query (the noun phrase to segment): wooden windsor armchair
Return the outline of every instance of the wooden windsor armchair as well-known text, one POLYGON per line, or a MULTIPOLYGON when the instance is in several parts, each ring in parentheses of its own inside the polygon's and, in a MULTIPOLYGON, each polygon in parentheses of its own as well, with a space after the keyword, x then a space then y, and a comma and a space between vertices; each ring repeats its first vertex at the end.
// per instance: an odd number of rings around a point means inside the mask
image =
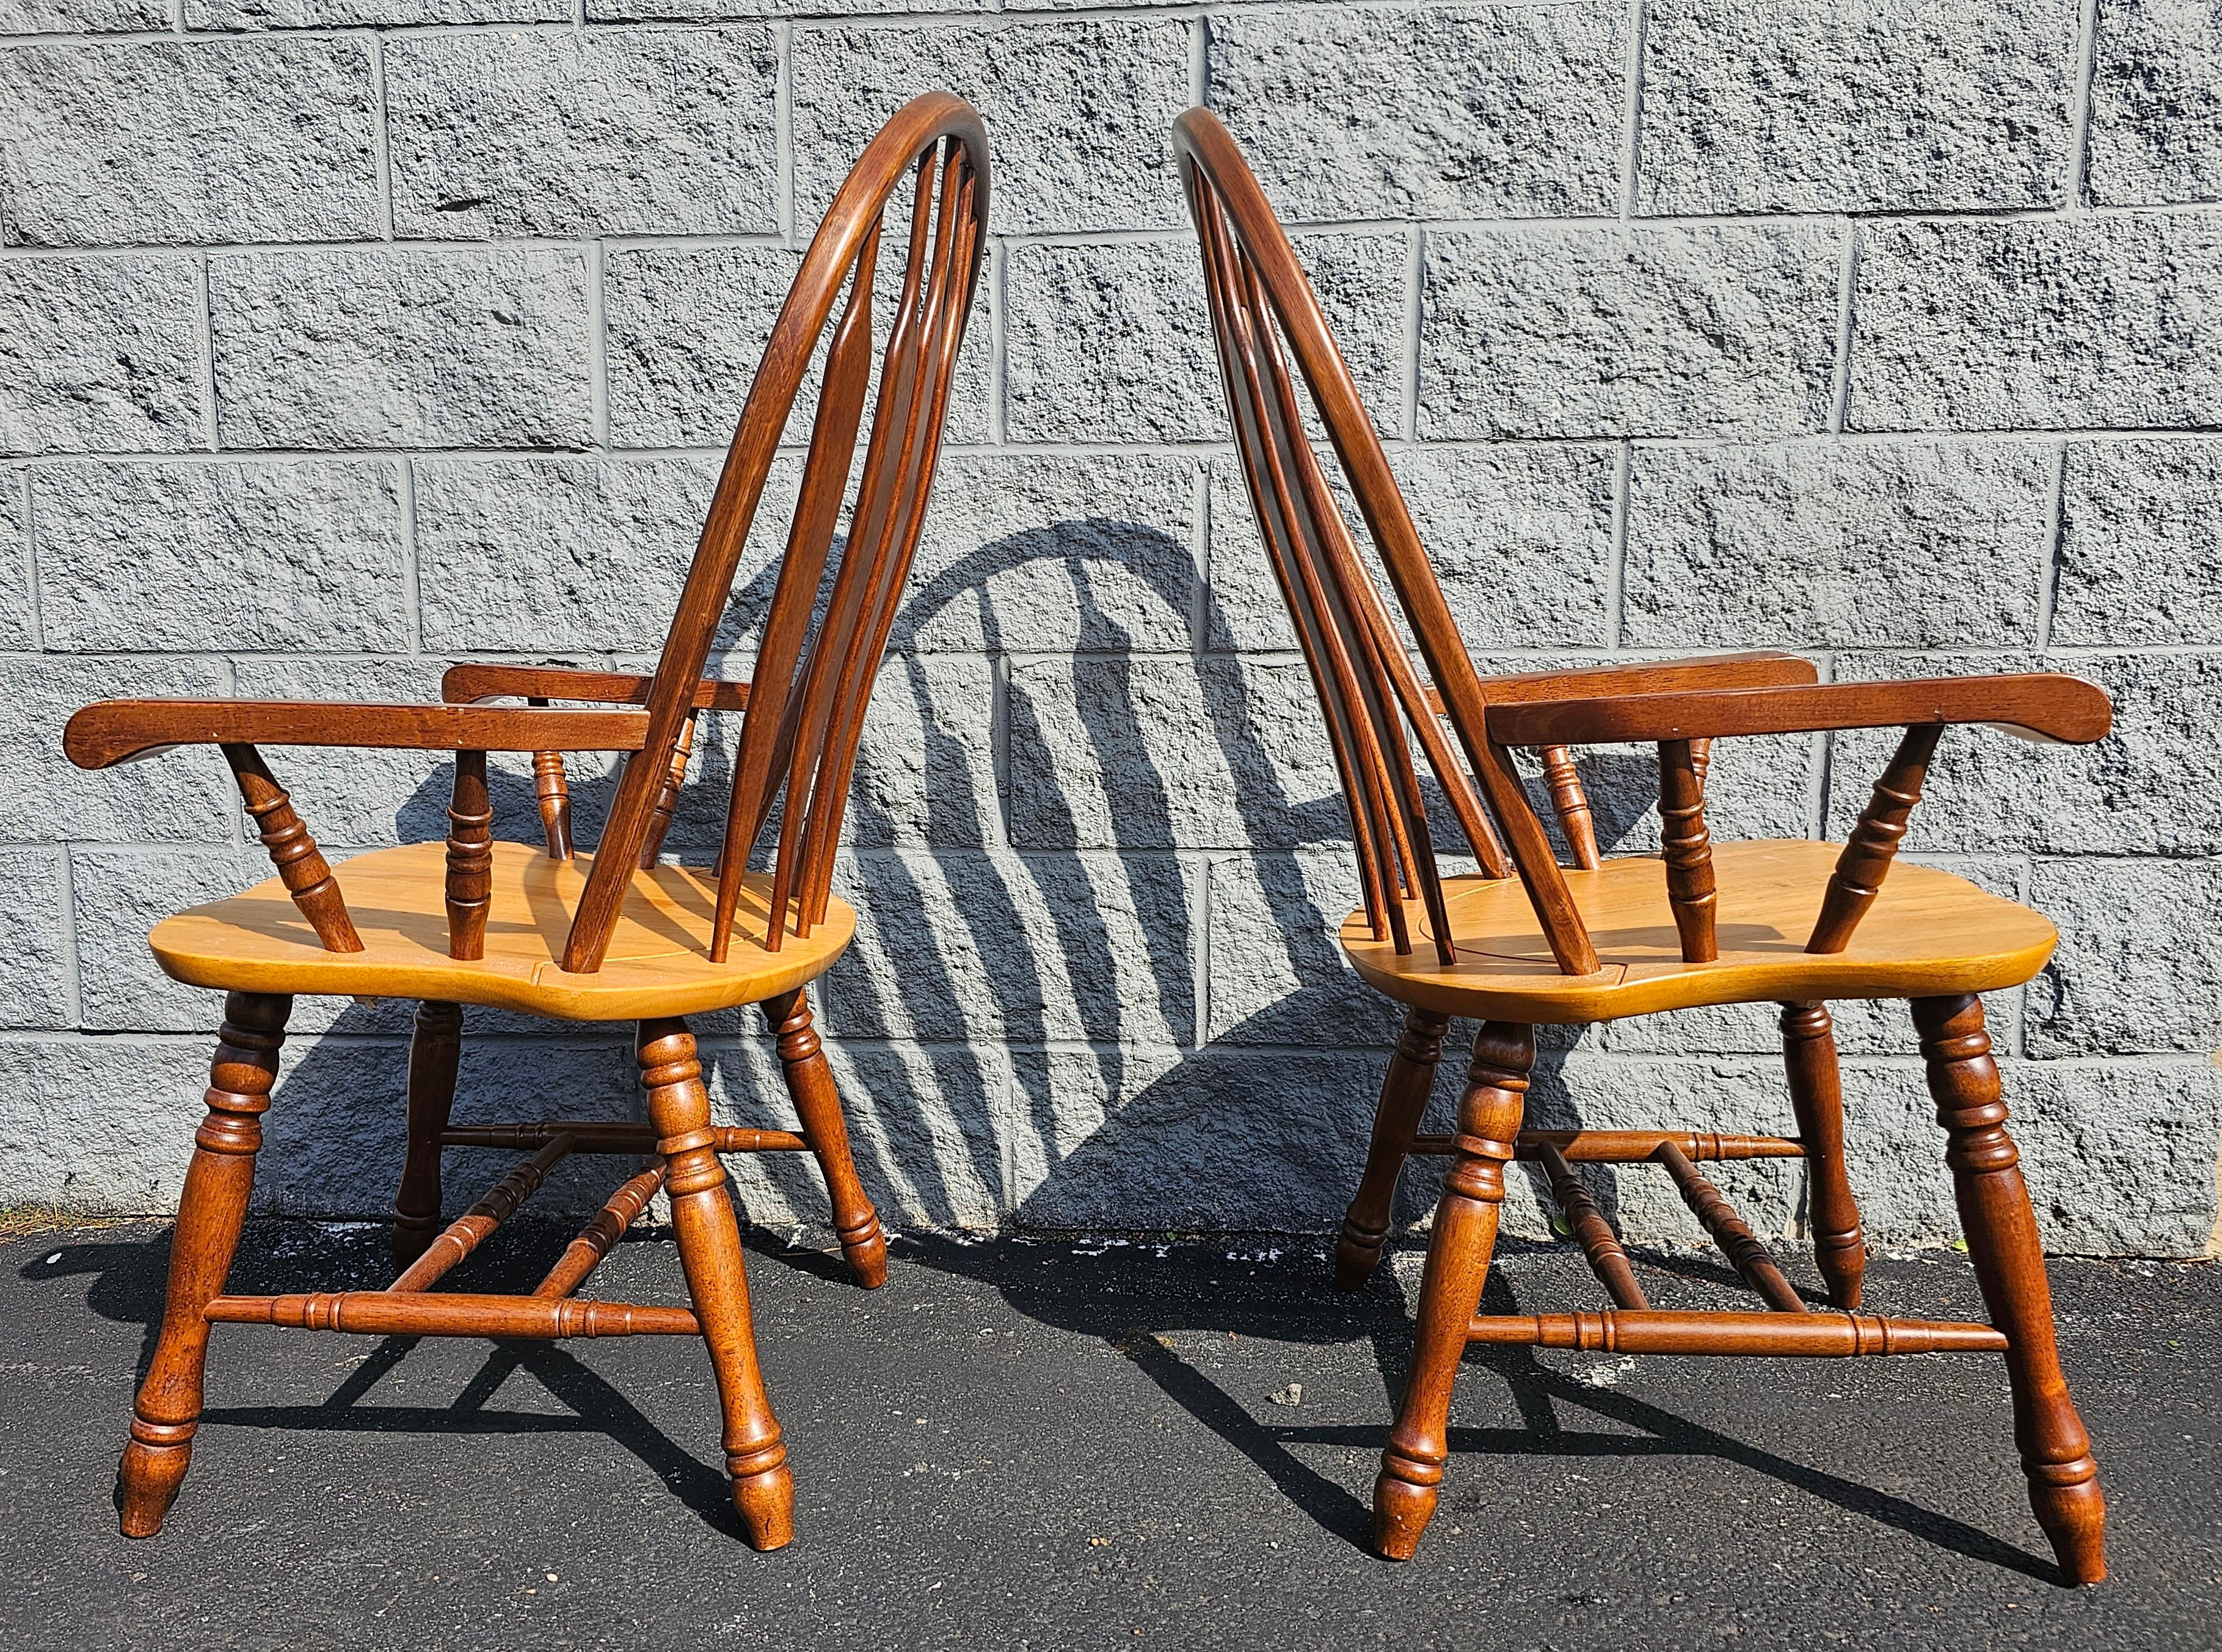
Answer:
POLYGON ((86 707, 66 730, 68 755, 92 769, 189 743, 219 746, 279 875, 239 896, 179 913, 154 928, 150 945, 169 976, 230 995, 174 1234, 164 1323, 136 1404, 119 1479, 122 1530, 139 1537, 157 1532, 189 1467, 211 1325, 242 1323, 383 1335, 556 1337, 699 1333, 715 1367, 733 1498, 750 1542, 775 1548, 792 1537, 793 1480, 756 1357, 739 1236, 719 1153, 807 1149, 823 1169, 846 1258, 865 1286, 885 1278, 885 1241, 852 1165, 839 1101, 805 993, 852 939, 855 914, 830 894, 832 864, 863 717, 923 523, 952 374, 982 261, 989 160, 979 117, 955 96, 933 92, 907 104, 870 142, 831 205, 774 325, 653 677, 478 664, 449 671, 441 707, 126 700, 86 707), (408 1076, 409 1136, 393 1235, 402 1272, 386 1290, 254 1297, 226 1293, 292 997, 305 992, 418 999, 408 1076), (649 1122, 450 1126, 463 1004, 495 1005, 567 1021, 635 1021, 649 1122), (454 751, 449 839, 380 851, 330 868, 259 752, 270 744, 454 751), (440 1292, 433 1289, 569 1153, 650 1155, 527 1297, 440 1292), (837 304, 799 496, 750 683, 700 676, 794 402, 837 304), (750 1002, 766 1008, 800 1130, 715 1128, 687 1015, 750 1002), (657 864, 698 712, 744 712, 720 857, 707 870, 657 864), (579 1300, 574 1294, 660 1187, 667 1190, 691 1308, 579 1300), (915 170, 905 260, 877 369, 877 395, 843 546, 826 571, 875 374, 874 288, 897 190, 915 170), (546 849, 493 840, 486 753, 533 751, 546 849), (572 850, 562 751, 626 754, 597 852, 572 850), (441 1229, 441 1149, 449 1144, 515 1148, 532 1155, 458 1221, 441 1229), (750 866, 776 809, 768 870, 750 866))
POLYGON ((1973 721, 2037 740, 2093 742, 2110 727, 2109 701, 2092 685, 2056 674, 1824 686, 1794 656, 1762 654, 1484 679, 1474 669, 1322 311, 1266 198, 1222 125, 1201 108, 1177 122, 1184 186, 1200 242, 1225 392, 1256 518, 1312 674, 1348 802, 1365 897, 1340 934, 1357 972, 1408 1010, 1379 1102, 1363 1178, 1337 1248, 1338 1283, 1356 1289, 1377 1261, 1400 1167, 1412 1152, 1450 1156, 1422 1275, 1412 1370, 1375 1486, 1375 1546, 1390 1559, 1412 1556, 1440 1495, 1453 1378, 1469 1341, 1645 1354, 1845 1356, 1924 1352, 2002 1352, 2032 1506, 2068 1577, 2102 1580, 2104 1505, 2087 1439, 2060 1370, 2040 1242, 1976 994, 2026 982, 2045 964, 2057 936, 2045 918, 1939 870, 1891 864, 1944 727, 1973 721), (1828 999, 1910 999, 1988 1324, 1896 1319, 1858 1312, 1865 1251, 1843 1163, 1842 1102, 1828 999), (1583 1024, 1700 1005, 1779 1002, 1798 1139, 1675 1131, 1554 1131, 1522 1128, 1537 1024, 1583 1024), (1703 811, 1707 743, 1713 738, 1894 726, 1905 732, 1848 842, 1710 843, 1703 811), (1662 1166, 1767 1311, 1690 1312, 1654 1310, 1616 1235, 1572 1168, 1580 1161, 1662 1166), (1600 859, 1578 836, 1576 868, 1559 865, 1511 760, 1511 750, 1620 741, 1658 744, 1663 855, 1600 859), (1510 1161, 1536 1162, 1613 1305, 1602 1312, 1478 1315, 1510 1161), (1698 1160, 1802 1156, 1809 1165, 1817 1255, 1833 1310, 1812 1310, 1698 1165, 1698 1160), (1292 357, 1434 680, 1421 682, 1356 548, 1303 424, 1292 357), (1450 1017, 1480 1022, 1454 1135, 1416 1134, 1450 1017), (1440 877, 1406 730, 1415 735, 1484 871, 1478 877, 1440 877), (1437 716, 1450 722, 1466 762, 1452 756, 1437 716))

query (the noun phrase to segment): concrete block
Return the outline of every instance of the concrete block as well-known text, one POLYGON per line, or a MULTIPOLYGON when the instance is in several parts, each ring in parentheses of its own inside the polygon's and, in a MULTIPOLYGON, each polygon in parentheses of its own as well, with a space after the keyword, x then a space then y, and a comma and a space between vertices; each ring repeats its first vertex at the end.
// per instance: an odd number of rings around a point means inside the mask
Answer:
POLYGON ((954 455, 943 460, 893 642, 902 648, 1004 651, 1164 652, 1188 650, 1202 513, 1196 461, 1168 455, 996 454, 954 455))
POLYGON ((969 100, 995 123, 990 229, 1002 235, 1177 226, 1185 222, 1171 147, 1171 123, 1191 102, 1192 35, 1186 22, 1142 18, 1075 18, 977 28, 947 24, 900 28, 803 27, 795 31, 792 72, 798 221, 814 223, 869 136, 904 103, 926 87, 945 88, 969 100))
POLYGON ((1291 10, 1238 10, 1211 19, 1208 103, 1227 124, 1279 212, 1292 220, 1608 214, 1617 210, 1621 185, 1629 12, 1606 0, 1566 0, 1566 3, 1365 7, 1318 5, 1291 10))
POLYGON ((2107 0, 2098 9, 2085 183, 2089 199, 2107 205, 2210 202, 2222 193, 2222 22, 2210 7, 2181 0, 2107 0))
POLYGON ((2222 940, 2213 920, 2222 910, 2222 862, 2208 859, 2046 858, 2033 864, 2031 904, 2051 918, 2062 933, 2059 951, 2029 992, 2027 1042, 2032 1057, 2062 1057, 2162 1052, 2206 1054, 2222 1044, 2222 1002, 2217 1002, 2217 981, 2222 978, 2222 940))
POLYGON ((1848 428, 1874 430, 2206 427, 2222 418, 2222 221, 2189 214, 2167 217, 2086 217, 1885 224, 1862 232, 1858 263, 1848 428))
POLYGON ((775 41, 769 27, 440 34, 398 37, 385 50, 396 234, 424 236, 549 236, 611 232, 774 233, 780 229, 775 41))
POLYGON ((68 1027, 76 1022, 72 979, 71 939, 65 908, 66 884, 63 851, 53 846, 0 849, 0 952, 11 961, 5 982, 0 984, 0 1024, 12 1029, 68 1027))
POLYGON ((92 700, 117 697, 223 698, 230 688, 220 662, 142 656, 98 657, 38 655, 0 657, 0 694, 16 712, 0 728, 0 768, 13 778, 0 792, 0 841, 21 843, 144 841, 229 842, 238 802, 229 775, 215 750, 200 746, 95 772, 75 769, 62 751, 62 730, 71 714, 92 700))
POLYGON ((366 239, 379 233, 373 81, 368 47, 359 39, 292 39, 250 41, 162 41, 17 47, 0 58, 0 176, 6 183, 8 239, 22 244, 58 246, 366 239))
POLYGON ((184 16, 189 29, 248 31, 337 27, 402 28, 415 25, 495 22, 568 22, 572 14, 568 0, 184 0, 184 16))
POLYGON ((167 451, 203 445, 209 440, 198 353, 200 306, 193 267, 188 261, 158 258, 11 260, 0 268, 0 452, 20 454, 86 451, 167 451))
POLYGON ((41 536, 42 621, 47 646, 72 650, 257 648, 380 651, 405 645, 410 625, 397 466, 392 462, 252 462, 48 465, 33 472, 33 494, 41 536))
POLYGON ((1187 872, 1171 854, 1050 856, 934 849, 857 852, 840 867, 836 889, 859 910, 859 939, 825 979, 824 1001, 830 1022, 845 1037, 1019 1046, 1082 1040, 1109 1045, 1183 1044, 1194 1040, 1202 954, 1187 872))
MULTIPOLYGON (((1082 244, 1021 244, 1008 254, 1006 385, 1008 435, 1023 441, 1224 441, 1228 432, 1199 257, 1190 236, 1175 240, 1082 244)), ((1406 248, 1402 236, 1303 236, 1296 246, 1377 427, 1391 435, 1403 430, 1406 248)))
POLYGON ((1644 212, 1855 211, 2056 207, 2066 204, 2080 27, 2076 0, 2019 0, 2006 7, 1906 0, 1827 0, 1817 6, 1747 0, 1662 0, 1646 13, 1640 197, 1644 212))
POLYGON ((2050 638, 2058 645, 2138 647, 2222 642, 2222 449, 2205 441, 2132 441, 2068 444, 2063 479, 2060 562, 2050 638))
POLYGON ((135 33, 165 29, 170 22, 166 8, 154 0, 6 0, 0 3, 0 35, 135 33))
POLYGON ((1668 648, 1993 645, 2035 643, 2039 596, 2051 564, 2053 453, 2049 446, 1908 443, 1706 449, 1641 448, 1632 455, 1624 593, 1626 641, 1635 645, 1668 648))
POLYGON ((1442 232, 1428 235, 1420 354, 1420 435, 1429 438, 1781 434, 1823 429, 1830 411, 1838 329, 1841 248, 1836 230, 1823 223, 1685 227, 1610 227, 1442 232))
POLYGON ((209 276, 221 441, 229 447, 585 447, 592 439, 586 262, 576 248, 506 248, 480 252, 401 251, 257 253, 215 260, 209 276))

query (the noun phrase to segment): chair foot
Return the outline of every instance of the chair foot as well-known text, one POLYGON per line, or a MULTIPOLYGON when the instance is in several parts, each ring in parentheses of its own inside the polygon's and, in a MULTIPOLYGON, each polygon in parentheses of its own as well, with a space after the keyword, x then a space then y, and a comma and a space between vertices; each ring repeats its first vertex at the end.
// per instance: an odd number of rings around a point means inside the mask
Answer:
POLYGON ((876 1213, 856 1173, 839 1095, 803 989, 797 989, 764 1002, 791 1099, 828 1189, 836 1232, 853 1274, 863 1288, 877 1289, 888 1277, 886 1242, 876 1213))
POLYGON ((854 1229, 838 1230, 838 1237, 851 1270, 860 1287, 876 1290, 884 1284, 888 1276, 887 1241, 876 1212, 868 1208, 864 1223, 854 1229))
POLYGON ((1386 1236, 1386 1228, 1368 1231, 1353 1218, 1346 1216, 1338 1236, 1334 1259, 1334 1285, 1339 1292, 1353 1293, 1363 1290, 1378 1266, 1386 1236))
POLYGON ((150 1538, 159 1534, 190 1467, 194 1424, 170 1429, 135 1418, 132 1440, 126 1448, 119 1468, 116 1498, 121 1534, 130 1538, 150 1538), (153 1442, 139 1436, 160 1431, 175 1437, 153 1442))
POLYGON ((1384 1559, 1403 1561, 1412 1558, 1437 1505, 1444 1469, 1442 1462, 1429 1464, 1401 1453, 1393 1446, 1386 1451, 1375 1484, 1373 1499, 1373 1543, 1376 1553, 1384 1559))
POLYGON ((780 1459, 775 1464, 744 1473, 728 1463, 731 1479, 731 1497, 747 1542, 757 1552, 769 1552, 787 1546, 794 1538, 794 1483, 782 1444, 775 1446, 780 1459))

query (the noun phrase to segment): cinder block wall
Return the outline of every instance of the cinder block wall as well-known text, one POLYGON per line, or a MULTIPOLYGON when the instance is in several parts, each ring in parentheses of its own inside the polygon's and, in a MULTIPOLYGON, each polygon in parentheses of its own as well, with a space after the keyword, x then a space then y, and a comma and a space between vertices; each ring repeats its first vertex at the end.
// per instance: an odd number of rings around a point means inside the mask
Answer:
MULTIPOLYGON (((57 746, 72 707, 116 693, 418 697, 461 656, 628 664, 653 656, 768 318, 833 185, 874 124, 909 93, 945 84, 978 103, 997 146, 993 247, 927 546, 879 694, 842 877, 864 935, 822 993, 867 1175, 896 1220, 919 1225, 1323 1229, 1352 1185, 1391 1021, 1341 969, 1329 935, 1356 893, 1325 745, 1232 468, 1167 129, 1196 100, 1223 113, 1298 236, 1478 655, 1503 667, 1770 644, 1801 648, 1837 679, 2055 665, 2116 695, 2118 732, 2096 750, 2037 750, 1977 730, 1951 736, 1911 848, 2053 914, 2065 938, 2052 970, 1990 1006, 2042 1219, 2061 1250, 2193 1254, 2215 1233, 2222 582, 2222 21, 2182 0, 1553 0, 1478 5, 664 0, 0 0, 0 675, 11 711, 0 723, 0 1199, 154 1211, 176 1193, 218 1006, 157 977, 141 942, 154 917, 265 875, 211 753, 81 776, 57 746)), ((367 1217, 384 1207, 398 1166, 405 1007, 303 1002, 260 1188, 272 1208, 367 1217)), ((1756 1010, 1633 1022, 1547 1052, 1533 1107, 1541 1120, 1787 1129, 1771 1017, 1756 1010)), ((1918 1242, 1954 1226, 1904 1009, 1842 1012, 1855 1181, 1875 1234, 1918 1242)), ((1716 833, 1842 834, 1886 754, 1879 738, 1738 742, 1716 763, 1716 833)), ((631 1108, 629 1050, 474 1012, 461 1105, 483 1117, 631 1108)), ((315 832, 338 851, 438 835, 445 778, 430 761, 278 753, 315 832)), ((744 1120, 782 1115, 758 1025, 739 1014, 706 1026, 723 1105, 744 1120)), ((1585 761, 1608 841, 1653 841, 1648 754, 1622 748, 1585 761)), ((807 1178, 760 1161, 742 1171, 753 1216, 814 1228, 822 1202, 807 1178)), ((1694 1232, 1655 1180, 1630 1171, 1607 1192, 1635 1237, 1694 1232)), ((1758 1226, 1799 1230, 1796 1171, 1732 1177, 1758 1226)), ((768 555, 737 597, 731 666, 743 669, 768 555)), ((537 826, 517 768, 499 790, 505 836, 537 826)), ((607 772, 581 766, 582 817, 606 803, 607 772)), ((728 728, 701 772, 724 781, 728 728)))

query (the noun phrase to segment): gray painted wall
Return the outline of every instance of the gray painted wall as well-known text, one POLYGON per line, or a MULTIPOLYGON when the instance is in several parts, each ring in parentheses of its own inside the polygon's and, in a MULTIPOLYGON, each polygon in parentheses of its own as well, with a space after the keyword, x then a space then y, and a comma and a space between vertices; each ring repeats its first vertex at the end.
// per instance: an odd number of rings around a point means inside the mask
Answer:
MULTIPOLYGON (((265 875, 211 753, 81 776, 57 750, 67 711, 106 693, 424 696, 458 656, 627 663, 652 656, 766 323, 829 192, 875 122, 912 91, 947 84, 982 108, 997 144, 993 255, 913 600, 881 685, 842 877, 864 933, 823 992, 868 1179, 900 1222, 1320 1229, 1352 1185, 1390 1020, 1341 968, 1328 935, 1356 894, 1325 746, 1229 461, 1168 124, 1199 97, 1221 110, 1292 222, 1478 656, 1504 667, 1751 644, 1803 648, 1836 677, 2058 666, 2117 696, 2118 733, 2091 751, 1952 736, 1911 846, 2053 914, 2066 939, 2050 972, 1991 1007, 2049 1240, 2068 1251, 2198 1253, 2215 1233, 2222 556, 2222 18, 2191 0, 1551 0, 1497 4, 880 5, 859 0, 0 0, 0 685, 14 711, 0 725, 0 1200, 149 1211, 175 1197, 217 1005, 156 976, 141 938, 161 913, 265 875)), ((400 1142, 403 1008, 304 1002, 260 1188, 273 1208, 367 1216, 388 1198, 400 1142)), ((1768 1015, 1739 1010, 1633 1022, 1547 1052, 1533 1113, 1545 1121, 1788 1128, 1768 1015)), ((1950 1203, 1902 1008, 1843 1011, 1855 1178, 1874 1233, 1902 1242, 1949 1234, 1950 1203)), ((1742 742, 1716 762, 1715 833, 1841 834, 1885 755, 1879 738, 1742 742)), ((474 1011, 463 1105, 484 1116, 630 1109, 627 1049, 474 1011)), ((314 831, 337 850, 439 835, 445 782, 429 761, 279 754, 314 831)), ((750 1121, 782 1113, 758 1027, 739 1014, 706 1026, 723 1105, 750 1121)), ((1627 850, 1654 840, 1648 755, 1616 749, 1586 760, 1606 839, 1627 850)), ((815 1225, 820 1196, 792 1166, 742 1170, 752 1215, 815 1225)), ((1692 1233, 1657 1178, 1626 1173, 1613 1202, 1635 1236, 1692 1233)), ((1798 1230, 1796 1171, 1729 1176, 1758 1226, 1798 1230)), ((749 568, 730 663, 743 669, 768 556, 749 568)), ((536 829, 522 768, 500 790, 505 836, 536 829)), ((607 774, 581 766, 583 813, 607 799, 607 774)), ((700 798, 675 841, 706 841, 700 798)))

